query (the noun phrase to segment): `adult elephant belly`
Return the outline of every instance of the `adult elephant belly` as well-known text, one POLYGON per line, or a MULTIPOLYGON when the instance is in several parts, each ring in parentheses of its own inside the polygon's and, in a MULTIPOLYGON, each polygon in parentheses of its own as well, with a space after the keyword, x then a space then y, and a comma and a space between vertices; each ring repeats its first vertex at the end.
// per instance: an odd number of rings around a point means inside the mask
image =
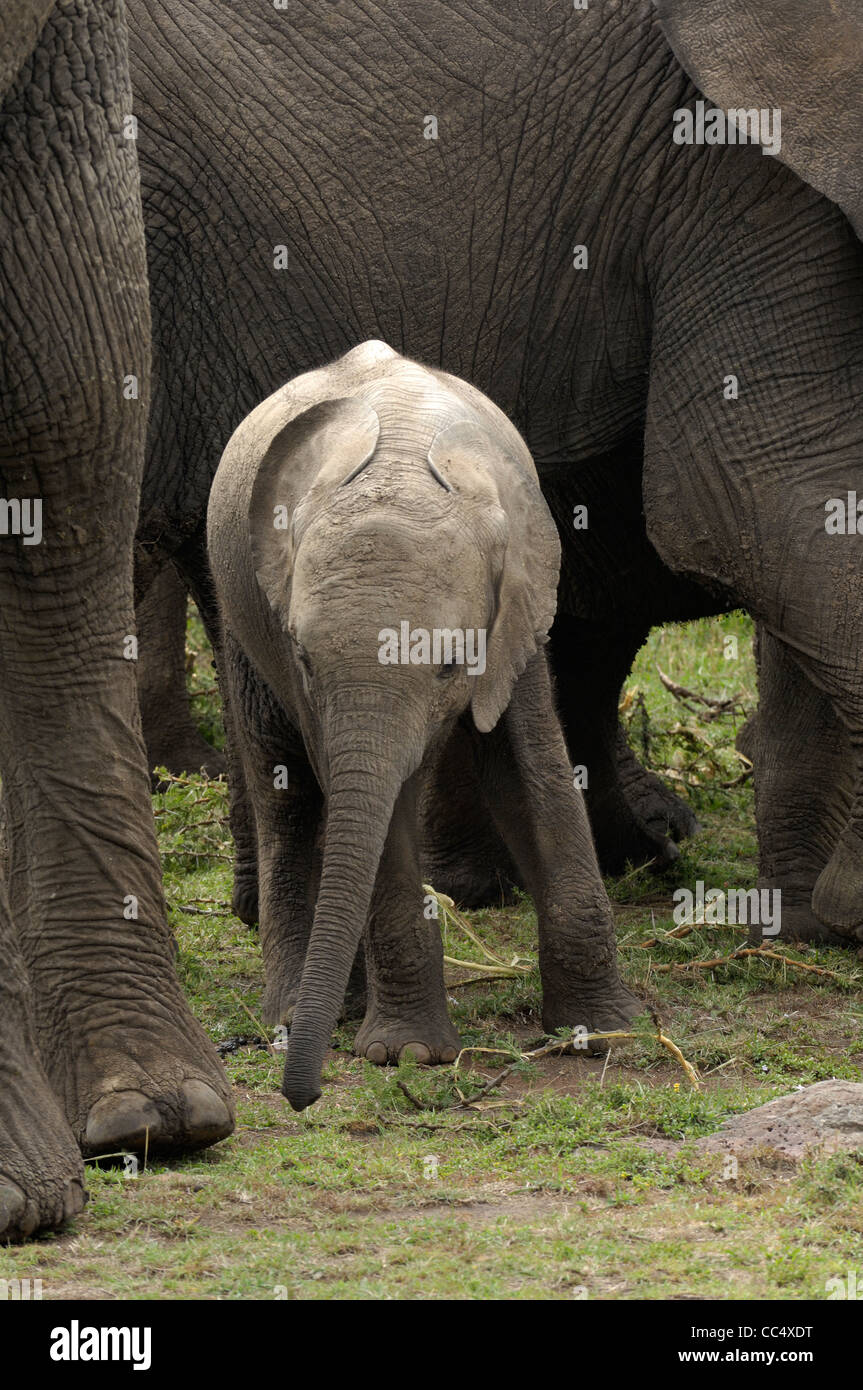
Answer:
POLYGON ((142 513, 144 543, 175 549, 202 512, 211 475, 228 435, 253 404, 289 378, 376 336, 414 357, 463 376, 485 392, 526 432, 540 459, 564 458, 570 466, 615 447, 643 422, 649 343, 649 308, 639 256, 651 205, 640 195, 645 145, 667 142, 669 122, 652 101, 671 58, 645 3, 638 4, 645 32, 638 56, 620 16, 584 15, 573 38, 568 15, 477 15, 476 8, 380 5, 373 14, 298 4, 281 13, 248 0, 202 7, 188 0, 136 0, 130 7, 132 63, 155 323, 156 399, 142 513), (597 140, 596 52, 636 76, 624 102, 609 92, 600 148, 585 151, 585 139, 597 140))
MULTIPOLYGON (((155 394, 139 541, 142 575, 173 553, 206 616, 208 594, 200 532, 211 476, 226 440, 252 406, 288 379, 372 337, 469 380, 501 406, 526 436, 547 487, 567 509, 585 500, 591 513, 587 531, 560 522, 585 664, 572 667, 573 644, 558 630, 563 711, 576 761, 590 748, 589 799, 603 867, 674 856, 669 840, 695 828, 689 811, 642 772, 619 733, 616 710, 620 684, 653 621, 713 609, 713 600, 674 595, 675 582, 644 539, 640 500, 640 448, 648 375, 650 324, 641 248, 653 204, 643 196, 645 153, 667 142, 671 114, 654 103, 657 89, 685 86, 645 3, 628 14, 584 12, 573 31, 568 14, 489 16, 478 25, 475 7, 411 13, 403 4, 378 7, 374 17, 292 6, 289 18, 244 1, 230 6, 139 0, 131 8, 132 54, 154 314, 155 394), (622 81, 596 93, 597 54, 622 81), (637 576, 619 557, 646 556, 637 576), (632 22, 641 29, 637 54, 632 48, 632 22)), ((464 872, 446 847, 477 841, 462 823, 444 832, 433 865, 471 903, 499 890, 494 844, 473 857, 493 866, 464 872)))

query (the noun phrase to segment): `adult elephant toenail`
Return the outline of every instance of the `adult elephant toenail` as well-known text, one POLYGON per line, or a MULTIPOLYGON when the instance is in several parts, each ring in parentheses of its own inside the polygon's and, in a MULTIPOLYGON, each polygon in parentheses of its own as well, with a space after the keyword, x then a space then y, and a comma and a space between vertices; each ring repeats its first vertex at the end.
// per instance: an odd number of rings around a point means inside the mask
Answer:
POLYGON ((197 1079, 190 1079, 181 1084, 180 1091, 184 1104, 187 1143, 194 1145, 207 1145, 227 1136, 231 1132, 233 1125, 232 1118, 226 1105, 209 1084, 197 1079))
POLYGON ((130 1090, 109 1093, 98 1100, 92 1108, 88 1117, 85 1134, 86 1151, 91 1154, 105 1153, 120 1150, 149 1148, 162 1135, 163 1121, 153 1101, 141 1092, 130 1090))

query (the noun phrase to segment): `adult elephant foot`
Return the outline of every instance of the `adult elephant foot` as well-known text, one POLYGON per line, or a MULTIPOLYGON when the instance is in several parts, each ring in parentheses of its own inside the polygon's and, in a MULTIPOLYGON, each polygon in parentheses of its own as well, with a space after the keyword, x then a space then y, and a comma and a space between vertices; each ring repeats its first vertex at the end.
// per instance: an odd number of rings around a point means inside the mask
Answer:
MULTIPOLYGON (((853 823, 855 757, 852 736, 837 716, 829 697, 809 678, 793 651, 759 624, 756 635, 755 651, 759 670, 760 708, 738 737, 738 746, 754 764, 755 801, 759 838, 759 888, 771 892, 774 918, 781 914, 779 939, 854 948, 863 943, 863 848, 853 823)), ((771 944, 756 922, 749 935, 753 944, 771 944)))
POLYGON ((235 916, 247 926, 256 927, 259 922, 259 897, 257 868, 255 864, 250 871, 246 871, 235 867, 231 906, 235 916))
POLYGON ((152 770, 158 767, 165 767, 174 776, 203 773, 208 779, 213 780, 226 775, 226 762, 221 753, 200 736, 194 728, 182 739, 162 739, 162 730, 156 730, 156 737, 147 739, 147 751, 148 765, 151 770, 151 786, 154 792, 165 791, 170 783, 159 779, 152 770))
POLYGON ((230 1135, 234 1125, 233 1108, 228 1084, 217 1060, 210 1067, 207 1040, 198 1049, 190 1036, 180 1037, 176 1026, 161 1033, 134 1037, 134 1029, 121 1029, 112 1050, 109 1037, 84 1046, 75 1078, 78 1094, 73 1126, 84 1154, 90 1156, 121 1151, 178 1152, 206 1147, 230 1135))
MULTIPOLYGON (((558 988, 557 978, 549 986, 544 979, 542 1022, 545 1032, 553 1036, 561 1029, 578 1030, 581 1036, 627 1029, 628 1024, 643 1011, 645 1006, 625 985, 614 970, 607 979, 570 985, 565 989, 558 988)), ((584 1044, 584 1051, 595 1056, 607 1050, 607 1044, 597 1038, 584 1044)))
POLYGON ((29 1065, 20 1053, 15 1058, 16 1088, 5 1087, 0 1100, 0 1243, 24 1240, 42 1230, 59 1228, 83 1210, 86 1200, 83 1165, 78 1147, 38 1064, 29 1065))
POLYGON ((603 874, 623 873, 628 866, 649 863, 660 873, 680 857, 675 842, 697 832, 700 826, 688 806, 638 761, 619 722, 618 709, 621 686, 650 627, 648 619, 632 631, 611 636, 607 625, 586 622, 559 609, 550 637, 558 704, 576 786, 583 787, 596 853, 603 874))
POLYGON ((122 684, 114 692, 97 668, 91 683, 104 692, 98 701, 56 704, 61 716, 49 723, 46 705, 37 711, 39 727, 8 685, 4 692, 6 715, 12 705, 21 753, 12 752, 4 770, 4 792, 12 825, 20 828, 11 844, 10 903, 32 991, 34 1028, 43 1066, 78 1144, 87 1155, 145 1149, 168 1152, 200 1148, 227 1136, 233 1127, 232 1100, 225 1070, 208 1037, 189 1009, 174 967, 174 941, 167 923, 141 740, 136 724, 134 673, 121 663, 122 684), (34 747, 39 754, 37 779, 26 758, 34 747), (77 779, 74 796, 68 791, 72 767, 77 779))
POLYGON ((813 891, 812 908, 816 916, 842 938, 846 945, 863 943, 863 839, 855 826, 849 825, 844 829, 833 855, 821 873, 813 891))
POLYGON ((109 1092, 96 1101, 88 1114, 83 1148, 87 1154, 105 1153, 116 1147, 126 1150, 176 1151, 205 1147, 225 1137, 232 1131, 232 1121, 228 1107, 213 1087, 198 1078, 179 1081, 169 1092, 164 1086, 156 1099, 142 1091, 127 1089, 109 1092))
POLYGON ((25 1239, 43 1229, 57 1229, 82 1210, 86 1201, 83 1164, 75 1140, 39 1061, 30 1012, 29 984, 12 930, 4 888, 0 884, 0 949, 5 968, 0 976, 0 1243, 25 1239))
MULTIPOLYGON (((676 862, 680 853, 674 841, 668 837, 664 827, 657 828, 660 819, 657 803, 653 803, 651 821, 641 820, 619 781, 610 780, 588 788, 585 796, 599 867, 604 874, 615 875, 623 873, 629 864, 636 866, 650 863, 655 872, 662 872, 676 862)), ((645 778, 651 775, 640 769, 645 778)), ((645 791, 645 803, 650 793, 645 791)))
MULTIPOLYGON (((82 908, 67 886, 40 902, 39 930, 20 933, 33 995, 33 1015, 43 1067, 84 1155, 129 1151, 173 1152, 201 1148, 227 1136, 233 1128, 233 1106, 226 1072, 201 1025, 192 1015, 174 969, 171 935, 164 920, 160 886, 150 878, 158 863, 154 842, 151 853, 123 859, 123 879, 114 878, 112 861, 105 853, 103 882, 88 879, 82 908), (124 903, 140 914, 128 921, 123 915, 124 903)), ((43 853, 42 867, 50 886, 72 860, 72 843, 60 843, 56 865, 43 853)), ((12 872, 16 921, 28 921, 26 880, 12 872)), ((125 825, 118 815, 108 823, 119 826, 118 841, 125 825)))
POLYGON ((630 746, 623 729, 619 728, 617 743, 618 772, 627 802, 636 820, 647 835, 664 841, 667 837, 676 842, 700 833, 701 826, 690 806, 673 792, 658 776, 644 768, 630 746))
POLYGON ((820 921, 813 911, 809 896, 804 893, 791 893, 786 889, 781 891, 781 929, 775 936, 766 936, 761 925, 750 925, 749 945, 770 947, 773 942, 781 941, 847 948, 852 943, 833 929, 820 921))
POLYGON ((375 1010, 367 1014, 357 1035, 354 1046, 354 1054, 378 1065, 393 1064, 411 1058, 423 1065, 437 1065, 450 1063, 455 1060, 461 1046, 458 1034, 447 1016, 435 1013, 409 1018, 405 1016, 394 1020, 375 1010))
POLYGON ((134 973, 129 960, 113 974, 83 961, 78 979, 66 976, 62 1009, 37 993, 37 1016, 41 1014, 42 1053, 52 1086, 63 1101, 70 1127, 85 1156, 127 1151, 169 1153, 201 1149, 230 1135, 235 1119, 229 1083, 223 1067, 204 1031, 188 1009, 167 954, 152 952, 134 973), (46 1026, 45 1014, 50 1010, 54 1027, 46 1026))

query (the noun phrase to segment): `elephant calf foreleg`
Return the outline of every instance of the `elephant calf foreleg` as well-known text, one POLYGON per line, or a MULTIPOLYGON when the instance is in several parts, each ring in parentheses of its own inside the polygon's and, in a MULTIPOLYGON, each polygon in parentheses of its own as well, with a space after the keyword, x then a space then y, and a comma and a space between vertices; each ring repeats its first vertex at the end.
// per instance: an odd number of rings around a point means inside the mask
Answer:
POLYGON ((618 977, 613 914, 601 880, 582 795, 572 785, 563 735, 553 709, 548 669, 542 652, 534 658, 516 684, 510 706, 494 730, 476 740, 478 766, 490 809, 533 897, 537 909, 543 1000, 543 1025, 547 1032, 582 1026, 589 1032, 619 1029, 640 1011, 641 1005, 618 977))
POLYGON ((258 675, 229 634, 224 641, 224 664, 226 671, 226 705, 230 707, 232 770, 241 776, 244 790, 243 844, 238 844, 233 908, 248 901, 249 884, 244 876, 249 853, 254 873, 255 918, 259 921, 266 982, 262 1011, 266 1023, 289 1024, 297 998, 311 927, 320 873, 319 831, 322 813, 322 799, 300 736, 273 693, 258 675))

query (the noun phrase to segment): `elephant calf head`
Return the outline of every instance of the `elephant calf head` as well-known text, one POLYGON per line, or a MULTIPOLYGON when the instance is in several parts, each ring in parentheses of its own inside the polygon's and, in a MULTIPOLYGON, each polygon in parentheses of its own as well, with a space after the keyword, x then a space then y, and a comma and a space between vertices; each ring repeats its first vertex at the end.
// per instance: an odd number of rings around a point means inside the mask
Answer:
POLYGON ((508 420, 481 394, 458 379, 406 360, 379 342, 358 346, 335 364, 290 382, 248 417, 229 442, 214 483, 209 518, 211 558, 226 628, 298 729, 326 799, 326 842, 320 888, 300 994, 293 1016, 284 1090, 297 1109, 317 1098, 323 1054, 341 1005, 397 799, 432 747, 468 712, 479 732, 490 732, 506 708, 515 680, 547 636, 555 608, 560 545, 526 446, 508 420))

